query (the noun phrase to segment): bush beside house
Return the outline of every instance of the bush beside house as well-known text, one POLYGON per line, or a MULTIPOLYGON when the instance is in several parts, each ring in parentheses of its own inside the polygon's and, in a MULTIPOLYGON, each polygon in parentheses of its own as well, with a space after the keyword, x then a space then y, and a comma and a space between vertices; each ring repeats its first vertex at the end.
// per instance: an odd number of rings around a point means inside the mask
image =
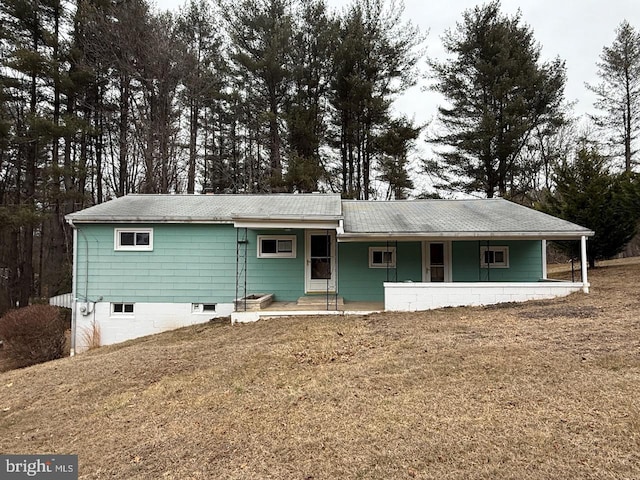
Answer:
POLYGON ((5 369, 7 364, 14 368, 20 368, 60 358, 64 356, 67 350, 67 332, 70 327, 70 313, 67 309, 46 305, 33 305, 27 307, 7 312, 0 320, 0 339, 5 359, 5 369))

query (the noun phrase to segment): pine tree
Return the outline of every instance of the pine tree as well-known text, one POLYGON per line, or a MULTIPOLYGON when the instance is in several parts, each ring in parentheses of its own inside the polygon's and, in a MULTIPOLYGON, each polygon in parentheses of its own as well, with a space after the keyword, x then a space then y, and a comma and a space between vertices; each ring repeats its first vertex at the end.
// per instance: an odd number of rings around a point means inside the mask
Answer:
POLYGON ((423 39, 413 24, 401 22, 402 5, 382 0, 356 0, 342 19, 339 35, 339 44, 333 57, 334 75, 330 100, 334 109, 335 142, 340 152, 343 195, 352 198, 368 199, 371 192, 371 175, 375 157, 379 152, 375 152, 375 137, 391 118, 390 107, 395 96, 413 84, 418 47, 423 39))
POLYGON ((519 13, 511 18, 501 13, 499 0, 463 12, 463 20, 445 34, 444 47, 451 58, 442 62, 430 61, 435 81, 434 90, 444 95, 449 105, 439 107, 439 119, 443 132, 432 139, 434 143, 444 146, 435 165, 444 182, 442 187, 471 193, 481 192, 488 197, 508 195, 513 186, 517 184, 523 160, 519 155, 535 129, 543 130, 561 122, 561 110, 565 80, 565 64, 558 59, 543 64, 540 60, 540 47, 536 44, 531 27, 523 25, 519 13))
POLYGON ((597 124, 607 132, 615 156, 623 152, 624 158, 624 168, 627 173, 631 172, 636 152, 636 142, 640 129, 640 34, 627 21, 623 21, 616 31, 616 37, 611 47, 604 47, 598 63, 598 75, 602 81, 598 84, 586 86, 597 95, 595 105, 602 113, 593 117, 597 124))
MULTIPOLYGON (((638 207, 639 192, 626 174, 611 174, 607 166, 607 160, 593 147, 582 146, 578 151, 573 162, 564 162, 558 167, 554 178, 556 187, 546 202, 542 205, 542 209, 551 214, 591 229, 596 233, 589 241, 587 254, 590 266, 594 268, 596 260, 610 258, 622 251, 635 234, 640 214, 638 207)), ((577 255, 575 243, 569 247, 573 249, 572 254, 577 255)))

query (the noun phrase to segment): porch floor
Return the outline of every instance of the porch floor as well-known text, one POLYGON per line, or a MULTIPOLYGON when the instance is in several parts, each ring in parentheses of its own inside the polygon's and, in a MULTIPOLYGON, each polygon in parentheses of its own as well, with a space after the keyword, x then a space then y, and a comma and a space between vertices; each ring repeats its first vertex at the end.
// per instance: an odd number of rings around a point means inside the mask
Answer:
POLYGON ((360 315, 380 312, 384 311, 384 302, 346 302, 335 307, 335 303, 327 309, 326 304, 324 306, 314 305, 300 305, 294 301, 292 302, 274 302, 267 307, 260 310, 244 312, 233 312, 231 315, 231 324, 257 321, 262 318, 270 318, 297 315, 303 316, 316 315, 360 315))
POLYGON ((290 312, 328 311, 351 312, 376 312, 384 310, 384 302, 350 302, 346 301, 341 304, 335 305, 335 300, 330 300, 328 310, 325 304, 315 303, 311 305, 298 304, 297 302, 273 302, 267 307, 260 310, 259 312, 281 312, 279 311, 290 312))

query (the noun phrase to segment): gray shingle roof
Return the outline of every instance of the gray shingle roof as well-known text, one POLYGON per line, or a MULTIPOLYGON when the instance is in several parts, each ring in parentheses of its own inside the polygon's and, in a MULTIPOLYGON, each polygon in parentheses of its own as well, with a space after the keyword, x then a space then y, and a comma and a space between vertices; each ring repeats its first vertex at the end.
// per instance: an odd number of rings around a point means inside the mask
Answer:
POLYGON ((233 218, 251 217, 269 219, 284 219, 327 218, 337 220, 341 218, 340 195, 302 194, 271 194, 267 195, 129 195, 112 200, 66 216, 74 222, 138 222, 142 223, 159 222, 231 222, 233 218))
POLYGON ((579 236, 593 234, 589 230, 569 222, 502 199, 473 199, 469 200, 423 200, 380 202, 343 201, 344 227, 345 234, 385 234, 395 236, 418 234, 437 236, 472 237, 511 236, 540 236, 551 235, 555 237, 579 236))
POLYGON ((262 195, 129 195, 68 215, 69 220, 79 223, 183 223, 191 222, 212 223, 246 219, 271 220, 344 220, 344 239, 366 236, 379 237, 425 236, 438 237, 496 237, 521 236, 547 238, 575 237, 593 234, 588 229, 502 199, 444 200, 414 200, 381 202, 342 200, 335 194, 266 194, 262 195))

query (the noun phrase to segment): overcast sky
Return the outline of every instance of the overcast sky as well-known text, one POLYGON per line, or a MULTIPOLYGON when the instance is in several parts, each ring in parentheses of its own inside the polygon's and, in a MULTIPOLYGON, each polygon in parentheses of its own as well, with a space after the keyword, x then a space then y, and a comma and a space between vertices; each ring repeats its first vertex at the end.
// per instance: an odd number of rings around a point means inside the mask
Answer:
MULTIPOLYGON (((625 18, 636 30, 640 29, 640 0, 501 0, 502 12, 511 15, 520 10, 524 21, 533 29, 535 39, 540 44, 542 59, 549 60, 559 57, 566 62, 567 78, 565 93, 566 101, 575 102, 574 114, 582 118, 593 111, 594 95, 585 88, 585 82, 592 84, 598 83, 596 63, 604 47, 611 45, 615 37, 615 30, 625 18)), ((427 57, 441 59, 445 56, 441 38, 446 30, 455 28, 455 24, 461 20, 463 11, 486 2, 469 0, 405 0, 404 19, 418 26, 422 33, 427 33, 425 44, 427 57)), ((427 90, 429 80, 423 77, 418 84, 395 101, 394 109, 421 124, 427 124, 435 119, 437 108, 443 101, 439 94, 427 90)), ((159 9, 176 9, 184 4, 184 0, 155 0, 159 9)), ((424 142, 417 142, 415 157, 430 157, 430 150, 424 142)), ((352 2, 343 0, 327 0, 330 8, 342 10, 352 2)), ((423 59, 420 66, 425 75, 427 70, 423 59)))
MULTIPOLYGON (((575 113, 580 116, 592 111, 593 96, 584 86, 585 82, 597 83, 596 64, 604 46, 610 46, 615 37, 615 29, 626 18, 635 29, 640 29, 640 0, 502 0, 502 11, 512 15, 520 8, 523 20, 532 27, 536 39, 541 45, 543 59, 551 59, 557 56, 566 61, 568 79, 565 92, 567 100, 576 102, 575 113)), ((463 11, 484 2, 468 0, 443 0, 437 1, 405 0, 404 18, 418 26, 422 32, 428 32, 426 43, 426 56, 442 58, 444 54, 441 38, 446 29, 455 27, 455 23, 461 20, 463 11)), ((428 122, 435 116, 437 105, 442 102, 437 94, 425 91, 424 87, 430 82, 424 78, 416 87, 395 102, 395 108, 420 123, 428 122)), ((176 9, 184 4, 184 0, 155 0, 159 9, 176 9)), ((341 0, 328 0, 329 7, 341 10, 351 2, 341 0)))

